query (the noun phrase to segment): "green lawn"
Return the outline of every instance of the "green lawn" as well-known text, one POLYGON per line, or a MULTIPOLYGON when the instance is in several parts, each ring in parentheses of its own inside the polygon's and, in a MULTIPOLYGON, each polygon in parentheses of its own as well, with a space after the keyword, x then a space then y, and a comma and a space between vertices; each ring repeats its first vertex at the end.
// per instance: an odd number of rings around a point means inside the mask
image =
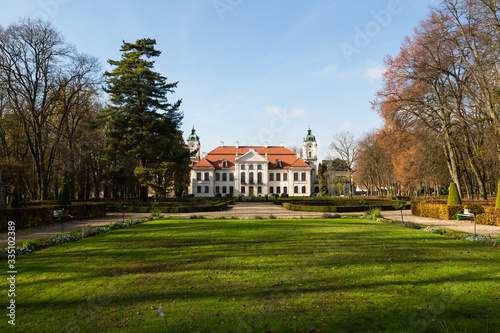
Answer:
MULTIPOLYGON (((16 262, 18 270, 16 292, 16 331, 43 332, 293 332, 478 332, 500 332, 500 249, 416 230, 360 219, 297 219, 293 220, 165 220, 149 222, 18 257, 16 262), (156 313, 161 304, 164 317, 156 313)), ((7 283, 2 278, 1 287, 6 300, 7 283)), ((8 326, 5 315, 0 328, 8 326)))

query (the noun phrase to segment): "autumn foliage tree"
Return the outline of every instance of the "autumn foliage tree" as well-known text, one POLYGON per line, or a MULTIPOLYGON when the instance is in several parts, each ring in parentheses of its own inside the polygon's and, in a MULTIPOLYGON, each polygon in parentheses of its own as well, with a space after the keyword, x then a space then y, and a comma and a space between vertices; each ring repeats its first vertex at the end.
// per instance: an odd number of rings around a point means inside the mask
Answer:
POLYGON ((392 129, 392 145, 400 150, 398 154, 399 163, 393 163, 395 176, 403 187, 414 184, 425 177, 419 170, 428 170, 425 151, 432 140, 439 143, 449 175, 457 186, 459 194, 465 193, 485 199, 498 178, 500 125, 498 111, 498 71, 497 60, 500 55, 500 49, 495 46, 500 36, 500 27, 498 18, 499 8, 497 2, 492 0, 443 0, 415 30, 413 36, 405 38, 397 57, 387 56, 385 63, 384 86, 377 94, 373 107, 385 121, 383 132, 392 129), (490 151, 497 151, 493 160, 490 151))

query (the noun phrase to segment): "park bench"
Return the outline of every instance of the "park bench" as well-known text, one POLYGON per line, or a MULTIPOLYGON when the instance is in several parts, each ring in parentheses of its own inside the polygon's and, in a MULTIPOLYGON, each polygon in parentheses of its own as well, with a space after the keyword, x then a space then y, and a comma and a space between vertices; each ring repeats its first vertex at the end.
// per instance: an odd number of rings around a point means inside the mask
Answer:
POLYGON ((468 209, 465 209, 463 214, 456 214, 457 220, 471 220, 471 222, 474 218, 474 214, 470 213, 468 209))

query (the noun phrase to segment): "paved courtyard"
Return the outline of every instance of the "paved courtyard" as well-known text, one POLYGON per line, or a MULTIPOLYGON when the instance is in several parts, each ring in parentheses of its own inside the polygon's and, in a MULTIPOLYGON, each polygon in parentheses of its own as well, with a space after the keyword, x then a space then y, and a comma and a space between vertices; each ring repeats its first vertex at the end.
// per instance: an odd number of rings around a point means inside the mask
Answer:
MULTIPOLYGON (((319 212, 295 212, 287 210, 270 202, 239 202, 224 211, 218 212, 199 212, 172 214, 164 214, 165 216, 186 218, 192 215, 202 216, 208 218, 224 217, 229 218, 234 217, 242 219, 249 218, 253 218, 258 216, 266 218, 272 215, 278 218, 302 218, 320 217, 325 213, 319 212)), ((23 241, 44 238, 64 232, 77 231, 87 227, 101 226, 124 220, 144 217, 148 217, 150 213, 108 213, 106 217, 94 219, 82 220, 67 222, 62 226, 58 222, 47 226, 16 230, 16 241, 23 241)), ((474 233, 474 224, 469 221, 441 220, 420 217, 411 215, 411 210, 403 210, 403 220, 417 223, 474 233)), ((477 234, 493 236, 500 235, 500 227, 481 225, 477 224, 476 228, 477 234)), ((384 211, 383 214, 386 218, 397 220, 401 220, 401 216, 400 211, 384 211)), ((7 232, 0 233, 0 246, 5 246, 7 243, 7 232)), ((360 213, 343 213, 340 215, 360 215, 360 213)))

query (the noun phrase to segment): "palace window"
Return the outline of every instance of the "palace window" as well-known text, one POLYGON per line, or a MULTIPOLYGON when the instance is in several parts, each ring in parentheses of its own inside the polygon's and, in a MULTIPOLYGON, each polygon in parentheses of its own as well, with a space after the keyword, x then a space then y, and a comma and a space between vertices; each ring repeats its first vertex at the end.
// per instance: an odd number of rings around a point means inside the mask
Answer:
POLYGON ((215 191, 215 193, 220 193, 220 187, 218 186, 216 186, 215 191))
POLYGON ((247 167, 243 164, 242 166, 241 164, 241 170, 245 170, 246 168, 247 167))
POLYGON ((227 181, 227 173, 223 173, 222 176, 222 181, 227 181))
POLYGON ((249 170, 254 170, 254 165, 249 165, 249 170))
POLYGON ((227 188, 228 187, 224 186, 222 188, 222 193, 225 194, 227 193, 227 188))
POLYGON ((258 184, 262 184, 262 172, 258 172, 257 177, 257 182, 258 184))
POLYGON ((286 173, 284 173, 283 176, 283 181, 287 181, 287 180, 288 176, 287 178, 288 174, 286 173))
POLYGON ((294 193, 296 194, 300 193, 299 192, 298 186, 295 186, 294 189, 294 193))
POLYGON ((243 193, 244 195, 245 191, 245 186, 242 186, 241 189, 241 193, 243 193))
POLYGON ((283 192, 283 193, 287 194, 288 192, 288 191, 287 187, 284 187, 283 192))
POLYGON ((196 176, 197 180, 197 181, 201 181, 202 179, 202 173, 201 172, 197 172, 196 176))
POLYGON ((262 165, 258 164, 260 165, 257 165, 257 170, 262 170, 262 165))
POLYGON ((280 173, 276 173, 276 181, 281 181, 281 174, 280 173))
POLYGON ((205 193, 208 194, 209 192, 209 186, 205 186, 205 193))
POLYGON ((262 194, 262 188, 260 185, 257 190, 258 194, 262 194))
POLYGON ((270 194, 273 194, 274 192, 274 188, 272 185, 269 189, 270 194))
POLYGON ((223 159, 222 162, 222 168, 228 168, 228 161, 225 159, 223 159))
POLYGON ((229 181, 234 181, 234 175, 235 174, 231 173, 229 175, 229 181))
POLYGON ((282 165, 281 160, 277 159, 276 158, 275 164, 275 168, 282 168, 282 165))
POLYGON ((204 177, 204 181, 209 181, 210 179, 210 177, 209 172, 205 172, 204 177))
POLYGON ((241 183, 244 184, 246 183, 246 174, 243 172, 241 172, 241 178, 240 176, 241 180, 241 183))
POLYGON ((294 181, 298 181, 299 179, 299 174, 300 173, 296 172, 294 174, 294 181))
POLYGON ((279 194, 281 194, 281 188, 278 186, 276 189, 276 193, 279 194))
POLYGON ((306 192, 306 186, 303 186, 302 189, 302 194, 305 194, 306 192))
POLYGON ((307 176, 306 172, 303 172, 302 175, 302 181, 306 181, 307 180, 307 176))
POLYGON ((270 173, 269 176, 269 181, 274 181, 274 173, 270 173))
POLYGON ((220 175, 221 174, 217 173, 215 175, 216 180, 215 178, 216 181, 220 181, 220 175))
POLYGON ((234 188, 235 187, 231 186, 229 188, 229 193, 232 194, 234 193, 234 188))
POLYGON ((202 187, 201 186, 197 186, 197 193, 202 193, 202 187))

